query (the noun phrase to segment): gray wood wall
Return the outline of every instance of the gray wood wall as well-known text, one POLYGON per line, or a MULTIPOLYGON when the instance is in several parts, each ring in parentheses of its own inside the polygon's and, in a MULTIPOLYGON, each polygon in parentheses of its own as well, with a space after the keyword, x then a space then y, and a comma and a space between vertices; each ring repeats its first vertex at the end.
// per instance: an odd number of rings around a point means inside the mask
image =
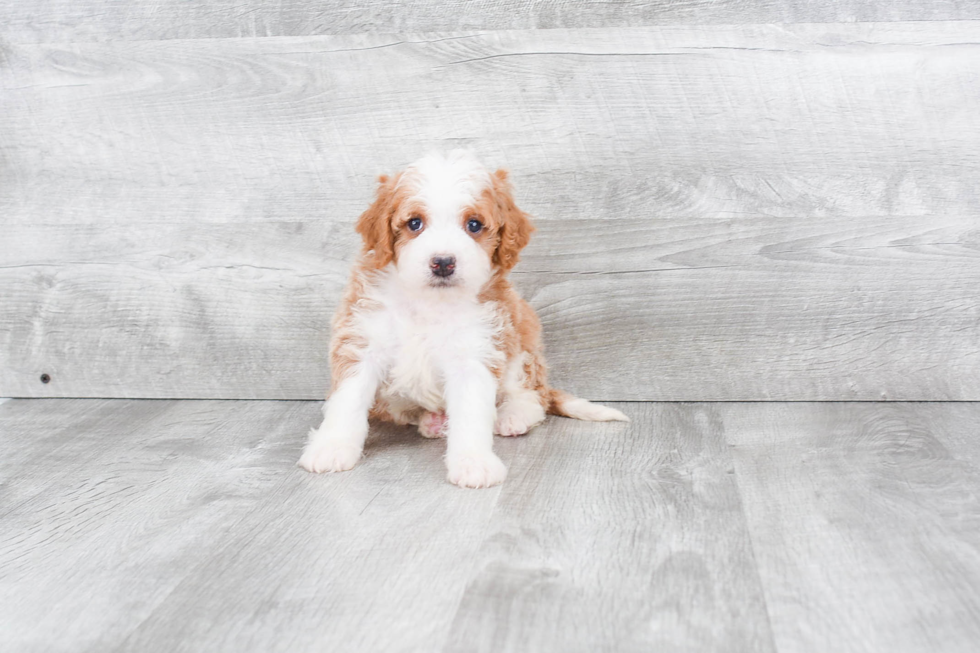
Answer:
POLYGON ((320 398, 328 384, 327 326, 357 244, 351 224, 370 199, 376 174, 396 170, 431 148, 471 147, 489 164, 511 168, 519 202, 536 217, 540 230, 515 273, 515 281, 542 316, 555 385, 592 398, 627 400, 980 400, 980 2, 568 2, 283 2, 273 10, 266 2, 0 1, 0 396, 320 398))

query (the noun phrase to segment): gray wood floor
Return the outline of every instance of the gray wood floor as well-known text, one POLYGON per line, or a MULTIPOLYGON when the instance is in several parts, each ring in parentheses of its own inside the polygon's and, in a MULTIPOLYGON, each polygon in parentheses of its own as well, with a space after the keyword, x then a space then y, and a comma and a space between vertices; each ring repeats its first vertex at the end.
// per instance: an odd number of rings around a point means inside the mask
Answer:
POLYGON ((497 450, 511 469, 506 485, 486 491, 463 491, 443 481, 442 442, 425 440, 405 428, 375 427, 362 465, 343 475, 311 476, 294 467, 306 430, 318 419, 318 402, 36 399, 0 404, 0 650, 7 651, 852 651, 976 651, 980 633, 980 403, 626 403, 632 424, 591 424, 555 418, 526 438, 498 439, 497 450))

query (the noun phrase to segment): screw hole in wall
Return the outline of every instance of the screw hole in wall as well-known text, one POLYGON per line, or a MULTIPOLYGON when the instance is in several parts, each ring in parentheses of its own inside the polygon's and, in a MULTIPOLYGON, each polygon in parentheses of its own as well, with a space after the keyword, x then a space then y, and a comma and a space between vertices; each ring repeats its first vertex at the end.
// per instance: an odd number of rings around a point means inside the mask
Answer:
POLYGON ((48 384, 51 380, 51 378, 49 374, 45 373, 40 376, 41 383, 48 384))

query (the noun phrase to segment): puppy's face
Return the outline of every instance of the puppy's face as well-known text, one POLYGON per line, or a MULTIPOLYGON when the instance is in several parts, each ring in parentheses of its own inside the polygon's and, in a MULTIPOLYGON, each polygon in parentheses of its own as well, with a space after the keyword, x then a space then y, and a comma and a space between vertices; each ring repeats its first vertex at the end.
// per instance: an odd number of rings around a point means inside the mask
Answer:
POLYGON ((533 230, 527 215, 515 206, 505 171, 490 174, 468 153, 456 151, 447 156, 429 156, 417 162, 391 179, 381 177, 376 201, 359 219, 357 229, 363 237, 370 265, 379 269, 391 265, 404 288, 427 292, 476 295, 497 271, 508 271, 517 261, 520 250, 526 245, 533 230))

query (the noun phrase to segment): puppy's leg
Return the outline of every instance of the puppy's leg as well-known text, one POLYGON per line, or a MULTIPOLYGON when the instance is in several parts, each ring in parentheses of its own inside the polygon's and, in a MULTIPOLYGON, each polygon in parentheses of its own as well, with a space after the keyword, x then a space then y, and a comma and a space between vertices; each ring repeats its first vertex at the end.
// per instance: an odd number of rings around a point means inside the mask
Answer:
POLYGON ((363 362, 356 365, 352 374, 342 381, 329 398, 324 408, 324 419, 319 428, 310 432, 308 441, 298 465, 311 472, 328 472, 345 471, 353 468, 361 456, 368 429, 368 413, 374 401, 379 381, 379 373, 370 364, 363 362))
POLYGON ((446 375, 446 400, 448 419, 446 461, 449 481, 462 487, 481 488, 499 484, 506 478, 507 470, 503 463, 492 451, 496 393, 496 379, 485 365, 478 361, 466 361, 448 368, 446 375))
POLYGON ((494 427, 494 433, 503 436, 514 436, 526 434, 533 427, 543 422, 546 416, 545 411, 536 392, 529 390, 523 390, 512 394, 506 395, 497 410, 497 415, 494 427))

